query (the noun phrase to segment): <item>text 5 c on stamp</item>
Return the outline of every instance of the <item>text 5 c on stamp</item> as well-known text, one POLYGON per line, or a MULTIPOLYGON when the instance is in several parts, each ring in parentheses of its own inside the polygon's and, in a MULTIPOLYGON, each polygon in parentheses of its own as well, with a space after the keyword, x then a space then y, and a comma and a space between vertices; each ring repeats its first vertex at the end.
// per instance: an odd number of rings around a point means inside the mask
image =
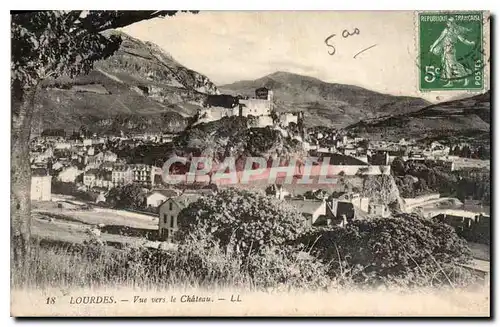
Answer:
POLYGON ((419 52, 420 66, 419 86, 422 91, 431 90, 481 90, 484 86, 484 62, 483 37, 483 12, 423 12, 418 15, 419 52))

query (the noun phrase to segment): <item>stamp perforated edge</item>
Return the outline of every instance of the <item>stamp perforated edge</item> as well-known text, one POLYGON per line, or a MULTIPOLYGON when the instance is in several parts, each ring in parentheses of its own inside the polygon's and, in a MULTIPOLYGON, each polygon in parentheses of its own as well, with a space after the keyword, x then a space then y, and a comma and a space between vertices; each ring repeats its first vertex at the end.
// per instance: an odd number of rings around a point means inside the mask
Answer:
POLYGON ((424 94, 434 92, 449 93, 454 92, 461 93, 459 92, 467 93, 471 95, 476 95, 484 93, 490 90, 490 29, 491 23, 490 19, 491 15, 489 11, 479 10, 438 10, 434 11, 430 10, 416 10, 413 14, 413 24, 414 36, 413 36, 415 56, 415 62, 416 82, 414 86, 417 94, 424 94), (419 15, 423 13, 432 13, 437 14, 441 13, 445 14, 466 13, 469 12, 482 12, 482 49, 484 53, 483 82, 483 87, 480 89, 470 89, 470 88, 446 90, 442 89, 421 89, 420 84, 420 76, 421 72, 420 65, 420 26, 419 15))

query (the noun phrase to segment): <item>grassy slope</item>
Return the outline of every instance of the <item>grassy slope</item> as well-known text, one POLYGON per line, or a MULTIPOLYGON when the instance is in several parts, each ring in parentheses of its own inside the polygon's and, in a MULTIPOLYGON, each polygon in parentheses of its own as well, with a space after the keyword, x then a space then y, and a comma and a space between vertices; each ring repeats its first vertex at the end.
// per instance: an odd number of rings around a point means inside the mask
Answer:
POLYGON ((111 57, 96 63, 95 68, 89 74, 71 79, 62 77, 56 80, 47 81, 38 95, 36 103, 39 115, 34 119, 41 123, 35 128, 42 129, 48 126, 55 128, 78 129, 82 124, 92 128, 99 119, 112 119, 117 115, 129 117, 132 121, 145 119, 154 127, 161 127, 162 124, 154 124, 156 120, 161 120, 164 113, 174 113, 178 116, 170 115, 168 121, 173 120, 177 123, 182 122, 182 116, 194 115, 206 94, 218 93, 217 87, 205 76, 183 66, 154 44, 139 41, 121 33, 123 41, 119 50, 111 57))

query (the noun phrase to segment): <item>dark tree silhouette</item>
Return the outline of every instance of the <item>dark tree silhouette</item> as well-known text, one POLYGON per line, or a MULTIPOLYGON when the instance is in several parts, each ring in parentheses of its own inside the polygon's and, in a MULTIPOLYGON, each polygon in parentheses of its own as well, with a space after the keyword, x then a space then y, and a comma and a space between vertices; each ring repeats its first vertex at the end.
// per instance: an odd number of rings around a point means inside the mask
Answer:
POLYGON ((123 27, 142 20, 175 15, 177 11, 21 11, 11 13, 11 38, 12 42, 11 63, 11 106, 12 120, 11 151, 11 256, 16 264, 22 264, 30 247, 30 181, 29 142, 31 130, 35 96, 41 84, 45 79, 63 76, 73 77, 80 74, 88 73, 92 68, 94 62, 110 56, 116 51, 121 43, 121 38, 115 35, 107 36, 101 32, 115 28, 123 27))

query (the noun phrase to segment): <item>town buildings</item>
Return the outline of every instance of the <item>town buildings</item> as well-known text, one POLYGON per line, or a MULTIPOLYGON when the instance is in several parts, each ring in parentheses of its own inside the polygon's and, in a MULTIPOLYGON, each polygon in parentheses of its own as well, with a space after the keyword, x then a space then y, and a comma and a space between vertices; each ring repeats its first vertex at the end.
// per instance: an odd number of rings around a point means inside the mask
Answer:
POLYGON ((467 240, 473 242, 488 244, 490 243, 490 233, 491 219, 489 215, 463 210, 450 210, 444 210, 440 213, 432 217, 432 219, 446 223, 455 228, 458 234, 467 240))
POLYGON ((113 163, 117 161, 117 155, 114 153, 110 151, 104 151, 106 152, 101 152, 93 156, 89 156, 86 161, 87 167, 92 168, 97 168, 102 164, 106 162, 108 162, 113 163))
POLYGON ((319 225, 323 224, 321 222, 326 221, 327 210, 327 206, 326 201, 313 200, 301 198, 294 198, 290 199, 290 203, 303 215, 307 222, 310 226, 319 225))

